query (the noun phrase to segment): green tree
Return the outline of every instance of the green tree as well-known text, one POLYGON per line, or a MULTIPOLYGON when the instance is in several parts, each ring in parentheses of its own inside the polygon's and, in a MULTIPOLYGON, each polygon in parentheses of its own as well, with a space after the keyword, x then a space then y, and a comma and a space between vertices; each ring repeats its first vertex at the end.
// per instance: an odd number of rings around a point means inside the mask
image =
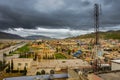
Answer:
POLYGON ((58 48, 56 48, 56 52, 58 52, 58 48))
POLYGON ((68 50, 68 55, 70 55, 71 54, 71 50, 69 48, 68 50))
POLYGON ((43 70, 42 69, 41 74, 45 74, 45 70, 43 70))
POLYGON ((27 73, 27 70, 25 65, 24 70, 23 76, 24 75, 28 74, 27 73))
POLYGON ((55 73, 54 70, 50 70, 50 74, 54 74, 55 73))
POLYGON ((6 57, 8 55, 5 53, 3 53, 3 57, 6 57))
POLYGON ((13 70, 13 58, 11 61, 11 70, 13 70))
POLYGON ((6 70, 6 73, 9 73, 10 71, 10 64, 6 70))
POLYGON ((2 70, 3 64, 1 60, 0 63, 0 72, 2 70))
POLYGON ((40 72, 36 72, 36 75, 41 75, 41 73, 40 72))

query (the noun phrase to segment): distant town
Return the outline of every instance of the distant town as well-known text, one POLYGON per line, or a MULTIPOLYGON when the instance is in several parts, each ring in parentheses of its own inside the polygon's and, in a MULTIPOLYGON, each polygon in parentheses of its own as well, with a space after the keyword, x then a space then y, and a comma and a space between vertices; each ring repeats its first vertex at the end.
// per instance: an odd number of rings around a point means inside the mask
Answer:
POLYGON ((40 40, 42 39, 34 40, 1 40, 0 43, 0 55, 1 59, 0 66, 1 71, 0 76, 1 79, 10 80, 14 80, 18 79, 16 77, 20 78, 22 80, 25 78, 23 77, 18 77, 21 76, 26 76, 26 80, 28 75, 28 77, 33 76, 30 78, 34 78, 34 80, 39 80, 36 78, 40 78, 37 76, 40 75, 40 77, 47 78, 57 78, 54 80, 74 80, 107 80, 108 76, 110 76, 113 78, 117 78, 116 80, 119 78, 120 62, 120 40, 118 39, 100 39, 100 44, 98 49, 98 51, 94 45, 94 38, 90 38, 86 39, 74 39, 48 40, 40 40), (10 79, 9 78, 9 77, 14 77, 10 79), (97 55, 96 53, 97 50, 97 55))

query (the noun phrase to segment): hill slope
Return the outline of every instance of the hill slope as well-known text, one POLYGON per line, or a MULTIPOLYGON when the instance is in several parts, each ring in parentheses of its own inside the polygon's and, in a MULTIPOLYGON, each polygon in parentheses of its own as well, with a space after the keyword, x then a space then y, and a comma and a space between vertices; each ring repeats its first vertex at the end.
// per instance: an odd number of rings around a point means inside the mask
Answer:
POLYGON ((30 40, 31 40, 44 39, 52 39, 52 38, 40 35, 31 35, 33 36, 28 36, 24 38, 30 40))
POLYGON ((24 38, 17 35, 8 33, 2 32, 0 32, 0 39, 24 39, 24 38))
MULTIPOLYGON (((111 31, 103 32, 99 32, 99 37, 105 39, 120 39, 120 30, 116 31, 111 31)), ((70 37, 75 39, 84 38, 94 38, 95 37, 95 33, 92 33, 88 34, 82 35, 75 37, 70 37)))

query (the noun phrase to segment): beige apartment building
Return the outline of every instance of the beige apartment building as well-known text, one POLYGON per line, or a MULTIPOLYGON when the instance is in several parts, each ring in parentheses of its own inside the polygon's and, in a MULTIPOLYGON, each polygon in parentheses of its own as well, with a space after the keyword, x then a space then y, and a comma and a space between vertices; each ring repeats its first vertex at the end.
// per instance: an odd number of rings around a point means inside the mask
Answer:
POLYGON ((33 59, 23 58, 16 58, 14 59, 13 60, 13 70, 24 70, 25 66, 27 69, 30 69, 32 61, 33 61, 33 59))
POLYGON ((39 62, 40 61, 43 59, 54 59, 55 58, 54 53, 55 55, 55 50, 45 47, 43 49, 39 50, 37 54, 39 62))
POLYGON ((38 48, 35 52, 37 55, 37 60, 40 61, 44 59, 54 59, 55 58, 54 53, 55 55, 55 50, 53 49, 48 45, 44 43, 43 43, 39 45, 33 45, 35 46, 33 47, 37 46, 35 47, 38 48))
POLYGON ((120 70, 120 60, 111 60, 111 70, 113 71, 120 70))

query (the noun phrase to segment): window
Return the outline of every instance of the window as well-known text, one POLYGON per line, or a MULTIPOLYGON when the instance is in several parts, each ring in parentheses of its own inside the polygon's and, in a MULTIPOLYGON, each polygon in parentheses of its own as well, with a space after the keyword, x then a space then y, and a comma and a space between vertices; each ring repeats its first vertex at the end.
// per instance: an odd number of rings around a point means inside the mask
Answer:
POLYGON ((18 66, 21 66, 21 63, 18 63, 18 66))
POLYGON ((28 63, 25 63, 25 66, 28 66, 28 63))

